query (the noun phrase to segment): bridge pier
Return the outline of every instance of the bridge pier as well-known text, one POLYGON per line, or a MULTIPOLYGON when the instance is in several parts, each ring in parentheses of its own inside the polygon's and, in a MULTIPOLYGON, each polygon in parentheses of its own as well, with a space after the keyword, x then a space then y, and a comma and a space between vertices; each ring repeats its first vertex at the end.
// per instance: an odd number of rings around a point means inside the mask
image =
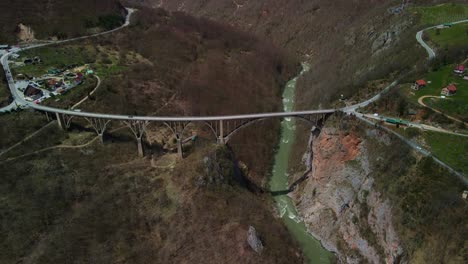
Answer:
POLYGON ((65 130, 64 127, 62 118, 60 114, 59 113, 55 113, 56 115, 57 122, 59 127, 61 130, 65 130))
POLYGON ((177 149, 178 157, 179 159, 183 159, 183 155, 182 140, 180 137, 180 135, 177 139, 177 149))
POLYGON ((142 142, 142 138, 144 135, 146 131, 147 126, 149 123, 149 121, 124 121, 124 124, 128 126, 133 133, 137 140, 138 149, 138 153, 139 157, 143 157, 144 155, 143 147, 142 142))
POLYGON ((190 122, 164 122, 164 126, 165 124, 172 132, 176 140, 178 157, 179 159, 183 159, 183 142, 182 137, 185 130, 190 122))
POLYGON ((226 143, 225 144, 224 129, 224 124, 223 120, 220 120, 219 123, 219 131, 218 140, 218 144, 225 145, 226 143))
POLYGON ((95 118, 85 118, 90 124, 93 128, 100 138, 101 143, 104 144, 103 134, 105 133, 107 126, 110 121, 111 120, 106 120, 95 118))
POLYGON ((75 117, 73 116, 62 114, 56 113, 56 116, 59 128, 62 130, 67 130, 70 128, 72 119, 75 117))

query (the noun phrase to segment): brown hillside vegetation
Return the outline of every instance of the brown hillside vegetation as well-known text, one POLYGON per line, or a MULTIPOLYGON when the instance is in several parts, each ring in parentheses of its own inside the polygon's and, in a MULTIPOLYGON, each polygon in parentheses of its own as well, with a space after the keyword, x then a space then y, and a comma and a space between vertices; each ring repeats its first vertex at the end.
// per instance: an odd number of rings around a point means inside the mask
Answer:
MULTIPOLYGON (((247 190, 237 176, 230 155, 226 150, 200 145, 197 153, 177 165, 175 169, 152 167, 149 159, 135 159, 134 142, 125 141, 125 135, 114 136, 115 143, 104 146, 95 143, 83 148, 53 150, 14 161, 0 162, 2 172, 0 212, 2 216, 0 247, 0 263, 232 263, 301 263, 299 255, 286 230, 279 221, 273 219, 267 202, 247 190), (265 247, 261 256, 254 252, 246 243, 247 231, 250 225, 256 228, 265 247)), ((44 132, 49 135, 43 142, 52 143, 70 135, 44 132)))
MULTIPOLYGON (((386 77, 392 72, 407 73, 426 53, 417 45, 413 37, 418 27, 410 13, 392 14, 387 9, 399 5, 403 1, 393 0, 357 0, 353 1, 343 0, 317 0, 313 1, 293 0, 288 1, 278 0, 206 0, 174 0, 170 1, 148 0, 127 0, 123 2, 134 4, 166 8, 170 10, 176 10, 229 23, 234 26, 269 39, 279 46, 302 55, 304 60, 311 62, 311 71, 305 74, 298 84, 296 103, 296 109, 307 109, 319 106, 325 107, 338 98, 342 94, 348 97, 370 80, 386 77)), ((413 4, 433 4, 447 2, 442 0, 426 1, 409 1, 413 4)))
MULTIPOLYGON (((168 13, 162 10, 141 9, 134 20, 134 25, 117 36, 96 40, 101 45, 118 51, 121 65, 126 70, 103 80, 103 87, 96 93, 96 99, 82 106, 100 112, 142 115, 222 115, 280 111, 282 87, 299 69, 299 64, 270 44, 259 40, 251 35, 236 31, 228 26, 217 24, 205 19, 196 19, 182 13, 168 13), (138 54, 139 58, 136 63, 131 54, 138 54)), ((251 168, 252 176, 257 184, 261 185, 269 169, 278 134, 279 120, 271 120, 254 126, 233 138, 232 145, 239 159, 243 161, 251 168)))
POLYGON ((18 24, 22 24, 32 28, 37 39, 43 39, 51 37, 68 38, 85 34, 92 28, 96 27, 107 28, 112 27, 123 21, 122 8, 118 1, 114 0, 101 0, 97 1, 93 0, 68 1, 58 0, 2 0, 0 3, 0 9, 2 13, 0 17, 0 43, 10 43, 12 44, 17 42, 18 24))
MULTIPOLYGON (((162 150, 161 145, 150 141, 146 142, 147 158, 136 158, 134 138, 128 130, 115 130, 122 124, 112 123, 103 146, 96 142, 82 147, 60 147, 32 154, 27 153, 52 146, 88 143, 93 137, 79 120, 73 120, 74 124, 68 132, 59 131, 54 124, 32 139, 25 142, 0 159, 0 171, 5 171, 0 182, 0 214, 2 218, 0 246, 0 263, 20 262, 25 263, 302 263, 301 255, 282 223, 273 216, 272 205, 266 196, 249 191, 248 184, 236 164, 238 159, 244 161, 254 175, 251 180, 261 184, 269 168, 278 133, 277 121, 257 126, 236 137, 232 143, 235 155, 227 148, 213 146, 214 138, 197 140, 187 158, 175 163, 174 155, 162 150), (249 225, 255 227, 265 248, 261 255, 254 252, 246 242, 249 225), (164 159, 173 160, 167 165, 158 167, 157 163, 164 159), (7 157, 19 157, 17 159, 5 161, 7 157)), ((227 26, 177 13, 141 9, 137 14, 133 26, 115 35, 82 43, 72 43, 63 47, 52 47, 57 57, 76 52, 86 57, 91 65, 105 61, 118 61, 117 70, 110 69, 101 78, 103 82, 96 94, 79 108, 86 110, 126 114, 149 114, 172 115, 241 113, 279 110, 281 105, 281 91, 284 84, 298 69, 299 64, 274 47, 248 34, 238 32, 227 26)), ((0 146, 4 149, 34 130, 26 124, 32 119, 37 126, 45 122, 44 117, 33 113, 22 112, 0 116, 1 135, 10 135, 0 146)), ((162 128, 152 125, 150 133, 157 133, 162 128)))

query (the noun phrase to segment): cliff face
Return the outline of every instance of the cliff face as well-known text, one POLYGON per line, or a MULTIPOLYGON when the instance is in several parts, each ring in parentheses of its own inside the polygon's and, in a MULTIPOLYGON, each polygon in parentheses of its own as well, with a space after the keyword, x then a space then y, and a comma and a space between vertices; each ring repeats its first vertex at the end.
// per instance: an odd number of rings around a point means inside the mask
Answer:
MULTIPOLYGON (((381 195, 374 187, 374 180, 370 175, 371 166, 367 149, 368 142, 354 133, 348 133, 338 129, 325 127, 320 135, 313 143, 314 158, 312 162, 313 169, 308 178, 294 194, 298 209, 310 231, 317 237, 328 250, 336 252, 340 261, 344 263, 362 263, 363 259, 371 263, 394 263, 403 252, 400 241, 393 226, 390 202, 381 195)), ((388 145, 391 140, 375 130, 369 130, 369 136, 378 138, 381 144, 388 145)))
POLYGON ((347 117, 333 117, 327 121, 319 136, 312 143, 313 156, 312 165, 313 169, 306 180, 300 184, 293 194, 298 209, 311 233, 319 239, 326 248, 337 253, 340 263, 466 263, 466 236, 468 231, 466 223, 467 206, 461 195, 466 188, 460 180, 439 166, 429 157, 421 157, 398 139, 376 128, 365 126, 357 120, 347 117))

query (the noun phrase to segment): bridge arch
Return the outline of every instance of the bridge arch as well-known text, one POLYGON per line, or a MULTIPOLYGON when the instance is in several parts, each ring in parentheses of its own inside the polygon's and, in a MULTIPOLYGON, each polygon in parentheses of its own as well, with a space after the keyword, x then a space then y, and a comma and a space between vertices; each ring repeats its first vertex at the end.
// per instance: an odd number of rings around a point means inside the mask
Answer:
MULTIPOLYGON (((266 120, 271 119, 271 117, 264 117, 266 118, 261 118, 253 119, 241 124, 228 133, 225 137, 224 135, 225 143, 227 144, 231 139, 234 136, 241 130, 259 122, 266 120)), ((304 116, 298 115, 294 115, 289 117, 284 117, 287 118, 295 118, 295 119, 303 121, 313 126, 318 124, 319 118, 318 120, 314 121, 304 116)))

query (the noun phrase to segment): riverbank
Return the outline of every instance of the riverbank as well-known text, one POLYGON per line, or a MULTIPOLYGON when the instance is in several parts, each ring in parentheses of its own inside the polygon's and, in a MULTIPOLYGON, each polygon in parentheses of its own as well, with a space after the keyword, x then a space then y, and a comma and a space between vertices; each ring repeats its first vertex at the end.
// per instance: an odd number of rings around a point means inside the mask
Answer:
MULTIPOLYGON (((291 118, 285 118, 281 123, 281 134, 278 148, 275 156, 272 176, 269 181, 269 187, 281 218, 291 234, 300 245, 305 258, 310 263, 317 263, 326 264, 331 263, 331 259, 333 258, 333 254, 323 248, 320 242, 309 233, 303 221, 301 220, 292 200, 287 194, 288 187, 288 162, 295 136, 295 120, 291 118)), ((304 63, 303 69, 299 75, 287 83, 283 93, 283 107, 285 112, 293 110, 295 89, 297 80, 300 76, 309 70, 309 66, 304 63)))

